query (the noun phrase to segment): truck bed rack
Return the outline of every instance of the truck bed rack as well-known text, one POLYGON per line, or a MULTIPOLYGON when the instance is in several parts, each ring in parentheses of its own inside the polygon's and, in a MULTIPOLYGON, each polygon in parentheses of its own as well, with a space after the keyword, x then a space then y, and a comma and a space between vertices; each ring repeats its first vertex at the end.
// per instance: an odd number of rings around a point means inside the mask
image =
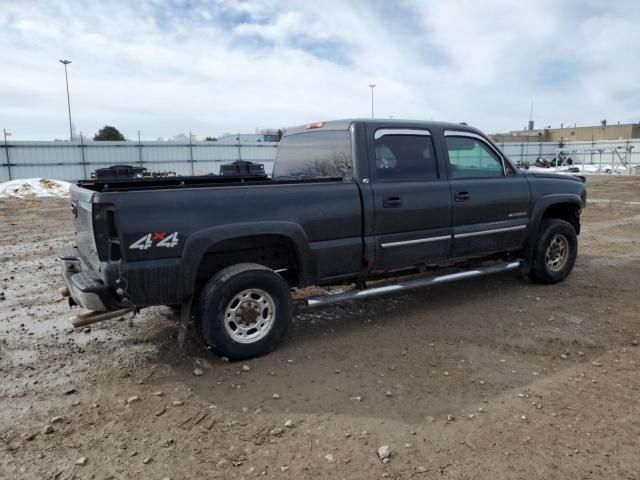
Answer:
POLYGON ((205 175, 201 176, 183 176, 140 178, 134 178, 103 180, 93 179, 81 180, 77 181, 78 186, 95 192, 122 191, 131 191, 165 189, 198 188, 221 186, 258 185, 267 183, 281 185, 285 184, 329 182, 340 182, 344 179, 337 177, 325 177, 274 180, 265 175, 234 176, 230 175, 221 176, 213 175, 205 175))

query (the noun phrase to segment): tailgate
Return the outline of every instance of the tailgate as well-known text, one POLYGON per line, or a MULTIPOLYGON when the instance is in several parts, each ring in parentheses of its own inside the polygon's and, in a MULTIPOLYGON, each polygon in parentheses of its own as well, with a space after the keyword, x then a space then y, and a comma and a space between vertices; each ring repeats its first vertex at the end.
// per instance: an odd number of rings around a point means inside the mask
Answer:
POLYGON ((99 265, 99 259, 96 247, 93 225, 93 205, 92 201, 94 192, 74 185, 70 187, 71 203, 76 241, 79 252, 85 264, 97 272, 99 265))

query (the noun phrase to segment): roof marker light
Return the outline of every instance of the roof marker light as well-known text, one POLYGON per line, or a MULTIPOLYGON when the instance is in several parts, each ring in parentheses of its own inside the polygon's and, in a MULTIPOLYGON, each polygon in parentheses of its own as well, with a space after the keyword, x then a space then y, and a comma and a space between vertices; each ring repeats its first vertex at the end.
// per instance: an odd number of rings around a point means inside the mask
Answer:
POLYGON ((325 126, 325 122, 315 122, 313 123, 307 124, 306 129, 314 129, 321 128, 325 126))

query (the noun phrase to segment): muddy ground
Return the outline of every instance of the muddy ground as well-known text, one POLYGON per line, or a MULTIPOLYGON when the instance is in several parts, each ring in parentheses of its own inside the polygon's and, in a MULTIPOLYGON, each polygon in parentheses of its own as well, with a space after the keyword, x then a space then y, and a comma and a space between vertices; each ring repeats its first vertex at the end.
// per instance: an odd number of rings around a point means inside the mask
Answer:
POLYGON ((0 200, 0 289, 6 296, 0 303, 0 478, 194 479, 225 478, 339 479, 406 478, 569 479, 640 479, 640 209, 640 178, 589 178, 589 205, 584 214, 578 262, 569 280, 557 286, 539 286, 510 273, 298 313, 290 336, 277 352, 245 363, 224 363, 191 340, 183 353, 176 347, 177 321, 170 308, 149 308, 132 322, 114 320, 93 326, 90 331, 74 331, 68 322, 69 308, 55 290, 62 284, 55 252, 71 238, 70 212, 65 200, 0 200), (388 463, 382 463, 375 452, 384 444, 393 451, 388 463))

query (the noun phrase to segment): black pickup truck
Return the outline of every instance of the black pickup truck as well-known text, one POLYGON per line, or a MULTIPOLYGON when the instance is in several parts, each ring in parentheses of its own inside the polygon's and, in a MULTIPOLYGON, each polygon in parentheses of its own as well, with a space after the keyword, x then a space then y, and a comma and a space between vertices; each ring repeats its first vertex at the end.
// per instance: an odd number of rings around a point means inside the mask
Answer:
POLYGON ((356 284, 354 289, 304 300, 310 306, 363 297, 507 270, 518 270, 537 282, 556 283, 567 277, 576 260, 581 209, 587 204, 584 177, 520 172, 482 132, 463 124, 373 119, 356 119, 313 123, 288 129, 279 146, 272 176, 233 177, 179 177, 104 181, 86 180, 71 188, 71 204, 76 230, 75 245, 61 251, 66 287, 60 290, 74 304, 92 310, 71 318, 77 327, 152 305, 181 306, 183 327, 193 317, 199 334, 210 349, 233 360, 258 356, 272 350, 287 331, 293 312, 291 289, 317 285, 356 284))

